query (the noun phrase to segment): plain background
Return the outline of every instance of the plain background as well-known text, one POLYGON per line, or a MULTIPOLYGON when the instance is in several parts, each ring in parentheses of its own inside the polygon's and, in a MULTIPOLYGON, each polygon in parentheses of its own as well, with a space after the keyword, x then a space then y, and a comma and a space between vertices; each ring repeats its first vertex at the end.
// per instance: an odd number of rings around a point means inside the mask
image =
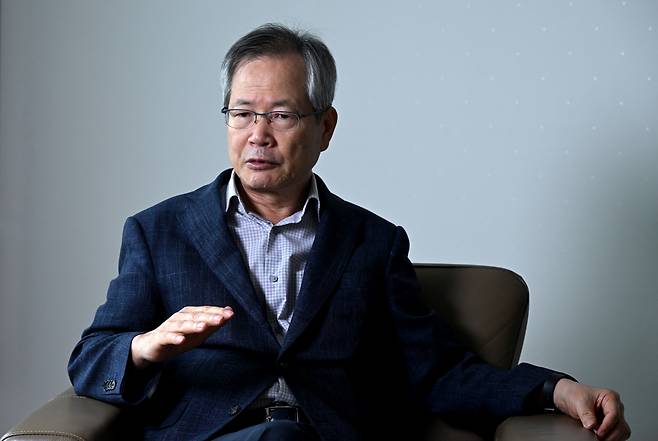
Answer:
POLYGON ((257 25, 270 21, 311 29, 325 40, 337 60, 339 74, 336 101, 340 121, 333 141, 316 169, 334 192, 406 227, 411 238, 413 261, 487 264, 508 267, 523 275, 531 289, 531 310, 522 360, 566 371, 587 383, 610 386, 622 392, 635 440, 655 440, 654 397, 657 391, 658 164, 658 4, 654 1, 404 1, 390 2, 240 1, 1 1, 0 304, 0 431, 4 431, 69 384, 65 368, 71 349, 103 300, 108 283, 115 275, 124 218, 167 197, 203 186, 227 166, 225 130, 220 114, 219 65, 230 44, 257 25))

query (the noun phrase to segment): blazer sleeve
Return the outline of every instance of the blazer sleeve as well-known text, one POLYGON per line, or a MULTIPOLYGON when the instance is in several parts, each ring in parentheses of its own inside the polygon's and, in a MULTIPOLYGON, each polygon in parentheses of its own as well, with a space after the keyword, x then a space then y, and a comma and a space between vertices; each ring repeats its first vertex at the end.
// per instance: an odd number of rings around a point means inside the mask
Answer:
POLYGON ((120 405, 139 403, 146 398, 156 385, 160 370, 158 366, 146 371, 138 371, 132 367, 130 348, 132 339, 139 334, 153 329, 159 325, 162 320, 162 308, 159 301, 154 280, 154 273, 151 258, 141 226, 135 218, 131 217, 125 221, 119 261, 119 274, 109 285, 106 302, 98 308, 91 326, 85 330, 71 355, 68 366, 69 376, 77 394, 87 396, 120 405))
POLYGON ((414 395, 425 404, 426 409, 432 413, 461 417, 468 415, 501 418, 522 414, 540 409, 528 409, 527 401, 554 371, 524 363, 510 370, 496 368, 488 364, 456 342, 450 329, 429 309, 421 304, 420 289, 413 266, 408 258, 409 243, 407 235, 401 227, 397 227, 387 266, 387 292, 402 354, 414 395))

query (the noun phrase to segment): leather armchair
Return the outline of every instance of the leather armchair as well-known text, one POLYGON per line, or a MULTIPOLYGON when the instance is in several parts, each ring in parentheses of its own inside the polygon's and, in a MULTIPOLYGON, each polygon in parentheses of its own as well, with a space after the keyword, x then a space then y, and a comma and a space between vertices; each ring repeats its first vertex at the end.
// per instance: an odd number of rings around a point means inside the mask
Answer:
MULTIPOLYGON (((528 288, 524 280, 517 274, 509 270, 495 267, 468 265, 431 264, 414 264, 421 285, 423 298, 447 323, 451 324, 458 337, 488 363, 501 368, 510 368, 518 363, 524 339, 528 315, 529 299, 528 288)), ((539 415, 512 417, 500 424, 495 433, 495 441, 596 441, 596 436, 570 417, 558 414, 543 414, 539 415)), ((472 432, 455 428, 437 419, 430 424, 427 440, 470 441, 483 441, 481 437, 472 432)))
MULTIPOLYGON (((452 324, 458 336, 485 360, 498 367, 509 368, 518 362, 524 338, 528 314, 528 289, 522 278, 513 272, 501 268, 466 265, 416 264, 415 268, 422 286, 423 298, 448 322, 452 324)), ((78 396, 69 388, 34 412, 4 435, 1 441, 92 441, 125 439, 126 427, 120 408, 94 399, 78 396)), ((596 441, 593 433, 582 428, 578 422, 564 415, 543 414, 531 416, 512 417, 500 424, 495 432, 495 441, 596 441)), ((481 437, 472 432, 456 428, 436 418, 428 428, 427 440, 456 441, 483 441, 481 437)))

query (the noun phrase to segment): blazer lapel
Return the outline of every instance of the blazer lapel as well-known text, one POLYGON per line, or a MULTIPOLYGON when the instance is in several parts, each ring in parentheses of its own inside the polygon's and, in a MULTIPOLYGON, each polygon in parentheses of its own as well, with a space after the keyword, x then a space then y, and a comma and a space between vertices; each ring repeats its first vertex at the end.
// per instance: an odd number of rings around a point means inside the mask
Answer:
POLYGON ((195 247, 203 259, 217 277, 254 321, 267 328, 275 343, 276 341, 267 322, 263 307, 254 290, 241 254, 235 243, 226 223, 224 207, 222 205, 222 192, 230 176, 230 170, 222 173, 217 179, 198 194, 191 195, 186 209, 181 212, 178 217, 187 237, 195 247))
POLYGON ((358 233, 358 229, 360 222, 359 218, 349 215, 345 209, 345 202, 336 196, 330 193, 322 181, 316 176, 321 203, 321 215, 320 222, 314 243, 304 271, 304 275, 301 288, 297 299, 291 324, 285 337, 280 355, 286 351, 303 332, 313 319, 334 289, 341 276, 345 266, 351 256, 356 243, 355 237, 358 233))

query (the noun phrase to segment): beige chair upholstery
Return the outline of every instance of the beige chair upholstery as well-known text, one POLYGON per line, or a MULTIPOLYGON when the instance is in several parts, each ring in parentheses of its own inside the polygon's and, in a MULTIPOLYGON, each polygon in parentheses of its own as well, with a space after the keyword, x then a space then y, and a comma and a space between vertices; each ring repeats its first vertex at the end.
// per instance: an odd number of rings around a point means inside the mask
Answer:
POLYGON ((104 402, 85 397, 77 396, 71 387, 38 409, 4 435, 1 441, 99 441, 120 440, 124 439, 118 435, 121 413, 120 408, 104 402))
POLYGON ((525 333, 528 314, 528 289, 522 278, 515 273, 505 269, 493 267, 462 265, 416 264, 415 269, 421 283, 423 299, 440 315, 442 319, 450 324, 464 343, 490 364, 503 368, 510 368, 518 362, 525 333))
MULTIPOLYGON (((524 339, 528 315, 529 299, 528 288, 525 282, 518 274, 506 269, 495 267, 468 265, 431 264, 414 264, 421 285, 423 298, 443 320, 451 324, 457 335, 464 343, 490 364, 503 368, 510 368, 518 363, 524 339)), ((498 427, 495 437, 496 441, 558 441, 592 441, 597 440, 593 433, 582 428, 575 420, 563 415, 538 415, 538 416, 510 418, 498 427)), ((474 433, 452 427, 437 418, 429 427, 427 440, 470 441, 482 441, 481 437, 474 433)))
MULTIPOLYGON (((436 310, 443 319, 452 324, 458 336, 485 360, 498 367, 509 368, 517 363, 521 351, 528 314, 528 289, 522 278, 513 272, 501 268, 467 265, 416 264, 415 268, 420 281, 424 300, 436 310)), ((88 398, 76 396, 72 389, 68 389, 40 408, 6 434, 1 441, 88 441, 124 439, 117 434, 121 427, 121 412, 117 407, 88 398)), ((495 441, 596 441, 595 436, 570 418, 563 415, 538 415, 509 418, 497 428, 495 441)), ((428 429, 427 440, 439 441, 483 441, 474 433, 451 427, 437 418, 428 429)))

